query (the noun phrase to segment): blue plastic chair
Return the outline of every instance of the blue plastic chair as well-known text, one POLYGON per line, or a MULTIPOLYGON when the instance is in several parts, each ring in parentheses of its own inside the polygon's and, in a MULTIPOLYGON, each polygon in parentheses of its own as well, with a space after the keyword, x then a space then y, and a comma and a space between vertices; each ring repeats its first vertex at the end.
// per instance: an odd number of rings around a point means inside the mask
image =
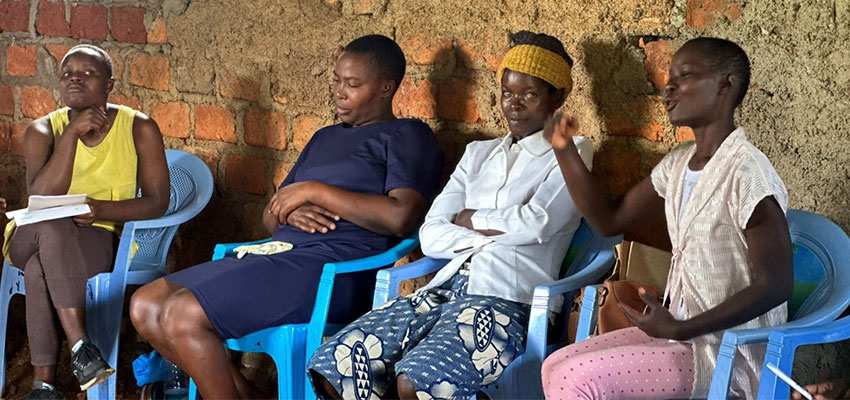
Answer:
MULTIPOLYGON (((724 334, 713 374, 708 399, 727 399, 737 347, 741 345, 765 343, 771 330, 818 325, 833 321, 850 303, 850 239, 837 225, 825 218, 812 213, 799 210, 788 210, 787 217, 794 253, 794 292, 788 302, 788 314, 791 321, 779 327, 728 331, 724 334)), ((577 340, 586 338, 596 327, 597 290, 585 290, 577 340)))
MULTIPOLYGON (((340 262, 326 263, 323 269, 311 318, 309 323, 290 324, 267 328, 236 339, 226 339, 223 344, 229 349, 245 352, 256 352, 269 354, 276 366, 278 378, 278 399, 315 398, 306 370, 308 359, 307 355, 312 355, 319 347, 323 337, 332 335, 344 327, 344 324, 328 324, 327 321, 335 275, 370 270, 393 264, 415 249, 420 244, 416 235, 405 239, 390 249, 380 254, 360 259, 340 262)), ((270 239, 248 243, 218 244, 214 250, 213 260, 234 255, 233 249, 241 245, 263 243, 270 239)), ((195 400, 199 396, 195 382, 190 379, 189 400, 195 400)))
MULTIPOLYGON (((610 270, 614 262, 613 246, 622 241, 622 236, 603 237, 594 232, 583 219, 581 225, 574 235, 563 265, 568 267, 562 270, 562 279, 545 285, 538 286, 534 289, 525 352, 512 362, 502 373, 497 381, 482 389, 491 399, 503 398, 508 399, 543 398, 543 394, 540 373, 543 361, 548 354, 568 343, 565 337, 556 338, 549 343, 549 303, 554 296, 563 295, 565 300, 560 317, 560 325, 564 326, 575 291, 588 284, 599 280, 610 270)), ((449 260, 426 257, 410 264, 383 270, 378 273, 373 307, 377 307, 398 295, 399 284, 403 280, 422 276, 441 269, 449 260)))
MULTIPOLYGON (((179 225, 197 215, 208 204, 213 188, 213 178, 206 164, 192 154, 176 150, 166 150, 170 181, 170 197, 169 206, 164 216, 156 219, 125 222, 117 251, 113 271, 96 275, 88 280, 86 309, 87 329, 90 339, 97 345, 106 361, 117 370, 119 336, 126 285, 141 285, 152 281, 164 275, 167 251, 179 225), (139 246, 134 256, 130 257, 133 242, 139 246)), ((0 279, 0 328, 2 335, 0 342, 0 395, 5 387, 5 349, 9 302, 14 294, 25 295, 24 272, 4 261, 2 275, 0 279)), ((88 399, 116 399, 116 372, 106 381, 87 390, 88 399)))

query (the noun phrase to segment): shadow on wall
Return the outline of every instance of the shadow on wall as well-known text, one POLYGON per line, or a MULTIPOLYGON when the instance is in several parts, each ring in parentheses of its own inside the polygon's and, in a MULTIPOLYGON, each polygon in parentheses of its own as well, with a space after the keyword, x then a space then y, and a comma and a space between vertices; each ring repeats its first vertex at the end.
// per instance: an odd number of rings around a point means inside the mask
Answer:
POLYGON ((435 65, 428 75, 428 79, 435 88, 434 96, 436 103, 437 117, 432 126, 436 134, 441 147, 445 153, 445 166, 443 172, 442 183, 447 182, 449 177, 462 156, 467 144, 473 141, 492 139, 492 135, 478 129, 464 129, 462 120, 466 116, 479 113, 475 103, 475 84, 451 84, 457 81, 470 82, 472 72, 457 66, 470 64, 467 56, 461 52, 456 52, 452 46, 446 46, 436 52, 434 59, 439 60, 449 60, 449 62, 435 65))
MULTIPOLYGON (((585 57, 585 68, 590 78, 591 99, 597 113, 601 118, 603 135, 594 155, 593 174, 599 188, 608 195, 623 196, 628 190, 643 179, 641 154, 654 160, 643 160, 656 164, 665 154, 651 154, 651 150, 633 148, 633 141, 620 140, 615 136, 640 136, 647 140, 658 141, 663 139, 663 127, 657 122, 660 115, 657 106, 660 100, 657 91, 647 83, 646 70, 636 46, 632 46, 625 40, 612 41, 588 40, 581 44, 585 57)), ((640 242, 664 249, 671 249, 665 221, 663 217, 646 223, 635 231, 626 233, 626 239, 640 242)))

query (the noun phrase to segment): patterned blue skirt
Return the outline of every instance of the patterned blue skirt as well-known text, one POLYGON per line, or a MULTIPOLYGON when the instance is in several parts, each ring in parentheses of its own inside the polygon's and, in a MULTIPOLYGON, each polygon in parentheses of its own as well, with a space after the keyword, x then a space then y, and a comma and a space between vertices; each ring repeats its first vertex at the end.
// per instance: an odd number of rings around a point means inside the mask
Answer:
POLYGON ((405 374, 413 384, 420 399, 467 399, 474 395, 483 387, 495 381, 510 362, 523 352, 530 306, 490 296, 467 295, 466 291, 468 282, 468 271, 462 268, 457 275, 439 287, 420 291, 404 297, 398 297, 371 311, 343 329, 318 349, 309 362, 308 369, 324 376, 344 399, 379 399, 394 386, 397 374, 405 374))

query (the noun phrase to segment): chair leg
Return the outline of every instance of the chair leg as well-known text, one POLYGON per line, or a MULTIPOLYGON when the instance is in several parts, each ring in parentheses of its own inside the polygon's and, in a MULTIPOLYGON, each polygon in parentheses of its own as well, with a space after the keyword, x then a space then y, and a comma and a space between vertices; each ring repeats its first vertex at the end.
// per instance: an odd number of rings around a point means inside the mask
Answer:
POLYGON ((18 294, 25 294, 24 285, 24 272, 4 262, 3 264, 2 277, 0 277, 0 334, 0 366, 0 396, 2 396, 5 390, 6 367, 5 352, 7 333, 8 317, 10 302, 13 295, 18 294))
POLYGON ((99 274, 89 280, 87 287, 87 301, 86 314, 88 335, 101 352, 104 359, 116 372, 105 381, 89 389, 87 393, 89 399, 107 400, 116 398, 116 388, 118 368, 118 349, 124 293, 124 285, 110 286, 109 274, 99 274))
POLYGON ((197 387, 195 384, 194 380, 190 378, 189 381, 189 387, 188 400, 197 400, 199 397, 197 387))

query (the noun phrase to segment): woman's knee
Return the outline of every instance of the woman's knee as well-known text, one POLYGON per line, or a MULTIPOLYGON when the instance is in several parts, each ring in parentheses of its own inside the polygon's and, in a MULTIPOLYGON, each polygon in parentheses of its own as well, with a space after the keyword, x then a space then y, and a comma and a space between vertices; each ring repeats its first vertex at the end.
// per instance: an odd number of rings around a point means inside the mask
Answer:
POLYGON ((183 288, 178 290, 170 295, 164 303, 159 316, 159 324, 162 331, 165 335, 166 339, 171 340, 193 335, 201 331, 209 329, 209 322, 202 308, 197 300, 191 292, 187 289, 183 288))
POLYGON ((158 292, 162 291, 156 287, 156 281, 138 289, 131 297, 129 311, 131 321, 133 325, 140 334, 147 338, 148 333, 158 331, 159 319, 163 306, 163 304, 161 300, 163 296, 158 292))

